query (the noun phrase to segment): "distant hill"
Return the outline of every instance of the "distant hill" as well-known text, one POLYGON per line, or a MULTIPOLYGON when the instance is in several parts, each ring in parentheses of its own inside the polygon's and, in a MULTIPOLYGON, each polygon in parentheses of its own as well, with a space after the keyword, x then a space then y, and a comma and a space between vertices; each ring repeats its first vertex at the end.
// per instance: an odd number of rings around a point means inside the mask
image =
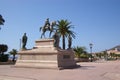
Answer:
POLYGON ((120 51, 120 45, 118 45, 108 50, 113 50, 118 49, 116 50, 120 51))

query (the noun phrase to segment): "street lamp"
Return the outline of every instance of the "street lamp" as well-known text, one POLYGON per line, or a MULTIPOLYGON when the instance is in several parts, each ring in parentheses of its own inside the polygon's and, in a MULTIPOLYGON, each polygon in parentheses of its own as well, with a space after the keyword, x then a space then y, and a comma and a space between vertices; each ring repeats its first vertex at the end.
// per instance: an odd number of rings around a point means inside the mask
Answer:
POLYGON ((92 61, 92 50, 93 44, 91 43, 89 44, 90 48, 91 58, 91 63, 92 61))

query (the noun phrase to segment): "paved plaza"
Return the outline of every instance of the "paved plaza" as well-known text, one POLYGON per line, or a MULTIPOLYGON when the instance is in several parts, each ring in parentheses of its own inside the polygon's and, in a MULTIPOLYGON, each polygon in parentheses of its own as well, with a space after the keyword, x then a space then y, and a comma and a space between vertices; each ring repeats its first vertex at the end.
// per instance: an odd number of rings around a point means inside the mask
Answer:
POLYGON ((85 62, 77 63, 81 65, 81 67, 74 69, 66 69, 62 70, 48 69, 42 69, 26 68, 16 68, 12 66, 14 65, 0 65, 0 80, 120 80, 120 61, 105 61, 99 62, 100 61, 96 62, 85 62))

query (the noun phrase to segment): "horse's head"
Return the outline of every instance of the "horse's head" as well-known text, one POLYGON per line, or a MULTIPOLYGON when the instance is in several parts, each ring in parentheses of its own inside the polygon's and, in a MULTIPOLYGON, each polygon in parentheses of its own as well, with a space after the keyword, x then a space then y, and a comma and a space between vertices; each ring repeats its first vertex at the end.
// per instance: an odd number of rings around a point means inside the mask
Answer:
POLYGON ((54 26, 56 25, 56 21, 53 21, 51 25, 54 26))
POLYGON ((51 24, 52 27, 56 25, 56 21, 53 21, 51 24))

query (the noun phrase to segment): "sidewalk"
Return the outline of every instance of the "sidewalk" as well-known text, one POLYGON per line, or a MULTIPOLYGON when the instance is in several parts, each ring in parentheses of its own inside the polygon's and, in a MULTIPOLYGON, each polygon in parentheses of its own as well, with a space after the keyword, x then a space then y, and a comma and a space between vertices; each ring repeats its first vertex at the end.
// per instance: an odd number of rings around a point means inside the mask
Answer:
POLYGON ((12 65, 0 65, 0 80, 120 80, 120 61, 110 61, 106 62, 102 62, 104 63, 100 62, 101 63, 97 62, 91 62, 77 63, 81 65, 81 67, 80 68, 72 69, 57 70, 51 69, 42 69, 26 68, 15 68, 10 66, 12 65))

